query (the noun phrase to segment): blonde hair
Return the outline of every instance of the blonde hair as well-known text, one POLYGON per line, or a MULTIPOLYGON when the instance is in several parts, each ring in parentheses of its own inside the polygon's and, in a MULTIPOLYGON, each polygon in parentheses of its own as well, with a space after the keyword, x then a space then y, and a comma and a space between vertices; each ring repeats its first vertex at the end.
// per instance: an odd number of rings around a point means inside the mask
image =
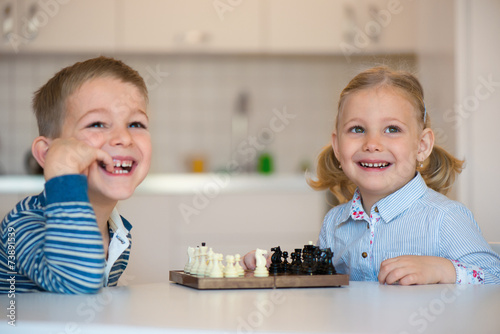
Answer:
POLYGON ((62 125, 64 120, 67 100, 72 94, 86 82, 96 78, 109 77, 118 79, 126 83, 130 83, 137 87, 148 103, 148 93, 146 85, 139 73, 121 61, 108 57, 100 56, 100 57, 89 59, 85 61, 76 63, 59 71, 44 85, 35 93, 33 100, 33 109, 38 122, 39 135, 51 138, 55 138, 60 136, 62 125))
MULTIPOLYGON (((347 97, 361 90, 377 87, 392 87, 400 93, 416 108, 418 123, 421 129, 430 128, 430 118, 425 107, 423 89, 418 80, 411 73, 400 71, 394 71, 385 66, 371 68, 360 73, 353 78, 340 94, 338 105, 338 112, 336 120, 336 126, 347 97)), ((340 167, 340 163, 335 156, 332 145, 326 145, 319 155, 317 163, 317 180, 307 179, 308 184, 315 190, 329 189, 340 203, 350 200, 357 186, 349 180, 340 167)), ((456 175, 462 171, 464 161, 459 160, 438 145, 434 145, 430 155, 418 170, 421 174, 428 187, 443 194, 449 191, 455 179, 456 175)))

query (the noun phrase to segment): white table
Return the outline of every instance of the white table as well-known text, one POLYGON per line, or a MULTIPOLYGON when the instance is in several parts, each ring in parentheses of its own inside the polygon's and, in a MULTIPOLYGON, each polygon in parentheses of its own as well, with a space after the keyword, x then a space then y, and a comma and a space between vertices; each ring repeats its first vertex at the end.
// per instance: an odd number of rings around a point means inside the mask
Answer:
POLYGON ((41 333, 61 334, 66 333, 142 333, 350 333, 500 333, 500 286, 471 286, 437 285, 404 287, 400 286, 382 286, 377 283, 365 282, 351 282, 349 286, 338 288, 268 289, 248 290, 198 290, 170 283, 139 285, 103 289, 99 294, 74 296, 46 293, 16 294, 16 328, 8 326, 6 316, 9 299, 7 295, 0 295, 1 316, 0 333, 41 333))

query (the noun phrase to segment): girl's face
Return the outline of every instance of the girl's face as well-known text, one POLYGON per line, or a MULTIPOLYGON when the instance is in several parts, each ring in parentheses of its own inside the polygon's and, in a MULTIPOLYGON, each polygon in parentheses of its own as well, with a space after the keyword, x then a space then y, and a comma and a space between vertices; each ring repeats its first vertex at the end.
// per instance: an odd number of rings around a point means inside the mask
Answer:
POLYGON ((335 154, 345 174, 359 189, 362 196, 364 205, 370 204, 364 208, 368 211, 375 202, 401 188, 415 176, 417 161, 424 161, 431 152, 434 139, 431 129, 420 130, 417 120, 417 112, 411 103, 395 90, 389 87, 376 87, 355 92, 347 98, 340 113, 336 131, 332 135, 332 142, 335 154))

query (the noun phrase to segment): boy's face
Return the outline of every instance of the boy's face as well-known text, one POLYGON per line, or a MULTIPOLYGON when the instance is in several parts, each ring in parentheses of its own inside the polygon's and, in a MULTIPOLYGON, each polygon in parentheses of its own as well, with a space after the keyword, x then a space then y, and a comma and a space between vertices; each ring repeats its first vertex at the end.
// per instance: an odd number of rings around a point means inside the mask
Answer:
POLYGON ((143 180, 146 176, 150 167, 152 147, 149 129, 149 120, 146 111, 147 106, 144 97, 138 89, 130 83, 125 83, 118 79, 109 77, 94 78, 86 82, 68 98, 66 105, 66 112, 60 138, 75 138, 91 146, 107 152, 113 159, 115 167, 113 173, 106 170, 98 160, 89 166, 88 174, 89 196, 91 200, 110 201, 116 201, 130 197, 135 189, 143 180))

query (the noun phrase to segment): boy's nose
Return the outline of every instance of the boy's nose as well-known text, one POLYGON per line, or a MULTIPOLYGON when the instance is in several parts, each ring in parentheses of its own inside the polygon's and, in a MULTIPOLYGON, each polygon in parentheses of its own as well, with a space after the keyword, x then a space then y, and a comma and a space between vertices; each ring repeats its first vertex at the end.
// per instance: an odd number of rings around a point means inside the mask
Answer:
POLYGON ((119 128, 121 129, 116 129, 112 132, 112 136, 110 142, 110 144, 114 146, 119 145, 126 147, 130 145, 132 143, 132 139, 131 135, 128 130, 128 127, 127 129, 123 129, 119 128))

